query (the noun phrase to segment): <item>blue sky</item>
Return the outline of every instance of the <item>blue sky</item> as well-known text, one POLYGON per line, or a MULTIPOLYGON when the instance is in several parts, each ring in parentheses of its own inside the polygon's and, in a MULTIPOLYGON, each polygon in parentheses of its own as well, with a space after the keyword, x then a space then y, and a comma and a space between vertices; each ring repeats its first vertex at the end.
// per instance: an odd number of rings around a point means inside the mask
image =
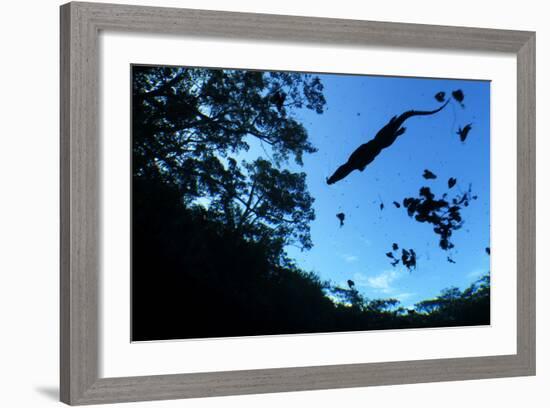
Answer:
POLYGON ((489 260, 484 248, 489 246, 490 118, 490 82, 483 81, 321 74, 321 79, 325 87, 326 112, 320 115, 304 110, 295 113, 307 128, 311 142, 317 147, 318 151, 305 157, 302 171, 306 171, 309 190, 315 200, 316 220, 310 225, 314 248, 303 252, 290 246, 288 252, 302 269, 313 271, 323 279, 345 286, 348 279, 353 279, 358 290, 368 298, 398 298, 405 307, 436 295, 444 288, 454 286, 464 288, 489 270, 489 260), (454 249, 447 253, 439 248, 437 236, 430 225, 419 223, 408 217, 404 208, 396 209, 391 201, 401 202, 406 197, 417 196, 420 186, 429 186, 437 196, 447 191, 448 177, 456 177, 459 181, 451 192, 466 191, 471 182, 473 193, 479 198, 462 211, 464 226, 453 234, 454 249), (324 180, 361 144, 370 140, 391 117, 410 109, 431 110, 441 106, 433 97, 439 90, 449 94, 455 89, 462 89, 465 95, 464 108, 453 101, 442 111, 432 116, 410 118, 405 124, 407 130, 393 145, 386 149, 362 172, 355 171, 342 181, 330 186, 324 180), (395 241, 402 248, 413 248, 417 254, 417 269, 409 271, 400 265, 392 267, 386 255, 395 241), (460 142, 456 129, 472 121, 473 127, 465 143, 460 142), (426 180, 421 177, 425 168, 439 176, 436 180, 426 180), (339 211, 346 214, 345 224, 341 229, 336 215, 339 211), (456 264, 447 263, 448 254, 455 260, 456 264), (380 202, 384 202, 384 210, 380 210, 380 202))

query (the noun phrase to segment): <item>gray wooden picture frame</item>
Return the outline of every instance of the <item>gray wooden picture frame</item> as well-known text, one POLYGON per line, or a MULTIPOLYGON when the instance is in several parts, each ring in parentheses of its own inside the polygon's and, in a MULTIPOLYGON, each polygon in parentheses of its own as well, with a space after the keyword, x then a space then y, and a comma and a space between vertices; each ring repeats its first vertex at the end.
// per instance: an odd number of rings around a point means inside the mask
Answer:
POLYGON ((87 3, 69 3, 61 7, 61 145, 61 269, 60 290, 61 296, 60 389, 61 401, 72 405, 307 390, 534 375, 535 371, 535 33, 531 32, 302 17, 87 3), (172 34, 194 36, 361 46, 371 45, 513 53, 517 58, 517 353, 512 355, 271 369, 116 378, 100 378, 98 341, 99 259, 99 170, 100 156, 98 128, 99 94, 99 62, 98 35, 100 30, 172 34))

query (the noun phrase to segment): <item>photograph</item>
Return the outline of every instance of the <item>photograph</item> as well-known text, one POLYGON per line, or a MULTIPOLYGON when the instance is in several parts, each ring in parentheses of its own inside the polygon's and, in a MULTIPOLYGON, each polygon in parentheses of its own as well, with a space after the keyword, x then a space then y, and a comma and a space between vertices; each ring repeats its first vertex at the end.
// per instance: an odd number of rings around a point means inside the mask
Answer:
POLYGON ((131 96, 131 342, 232 337, 484 326, 491 325, 490 268, 490 121, 491 81, 472 78, 430 78, 375 75, 134 64, 130 66, 131 96))

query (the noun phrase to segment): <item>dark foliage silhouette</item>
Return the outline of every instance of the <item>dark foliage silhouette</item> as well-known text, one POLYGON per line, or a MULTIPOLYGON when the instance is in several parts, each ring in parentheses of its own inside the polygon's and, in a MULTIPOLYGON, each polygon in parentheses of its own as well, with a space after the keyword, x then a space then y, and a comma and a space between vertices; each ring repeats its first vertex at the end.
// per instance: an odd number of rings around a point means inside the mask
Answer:
POLYGON ((437 177, 434 173, 427 169, 425 169, 423 175, 422 175, 424 179, 430 180, 431 179, 436 179, 437 177))
POLYGON ((357 148, 350 156, 345 164, 341 165, 327 180, 327 184, 333 184, 345 178, 354 170, 362 171, 380 154, 382 150, 392 145, 399 136, 405 133, 406 128, 402 126, 407 119, 416 116, 421 116, 432 115, 442 110, 447 105, 448 101, 437 109, 429 111, 420 111, 410 110, 398 116, 394 116, 382 129, 380 129, 373 139, 357 148))
POLYGON ((409 270, 417 268, 416 267, 416 254, 414 250, 413 249, 405 250, 407 249, 402 249, 401 261, 404 266, 409 270))
POLYGON ((189 209, 182 206, 180 197, 176 190, 162 182, 134 180, 132 307, 132 331, 134 340, 141 340, 269 334, 311 331, 323 327, 320 318, 333 308, 332 302, 324 296, 322 283, 314 276, 301 271, 292 266, 279 267, 271 261, 272 243, 267 241, 257 242, 246 241, 239 232, 217 221, 210 220, 206 211, 200 208, 189 209), (320 316, 313 315, 306 305, 311 305, 320 316))
POLYGON ((395 201, 393 201, 393 203, 396 208, 400 208, 401 206, 401 204, 399 202, 395 201))
MULTIPOLYGON (((270 242, 254 242, 246 240, 235 230, 218 221, 209 220, 206 210, 199 208, 185 208, 177 190, 162 181, 133 179, 133 210, 132 340, 147 340, 279 334, 388 329, 395 328, 433 327, 489 324, 488 292, 472 292, 468 295, 462 294, 459 303, 450 303, 445 296, 421 303, 417 311, 401 308, 395 299, 368 300, 361 295, 352 280, 345 289, 321 281, 313 274, 304 272, 291 263, 284 266, 274 264, 270 259, 270 242)), ((407 262, 411 262, 415 252, 409 251, 407 262)))
POLYGON ((406 268, 410 271, 411 270, 416 268, 416 258, 417 260, 416 252, 412 249, 402 249, 400 254, 396 253, 399 249, 399 245, 396 243, 392 243, 392 251, 386 253, 386 256, 393 260, 389 263, 394 267, 401 263, 406 268))
POLYGON ((424 301, 415 305, 415 309, 422 313, 428 313, 432 319, 433 323, 445 321, 469 320, 474 319, 478 321, 489 321, 490 315, 490 284, 489 275, 486 275, 461 292, 458 288, 451 288, 443 290, 441 294, 433 299, 424 301))
POLYGON ((285 94, 280 91, 278 91, 274 93, 272 97, 273 102, 277 108, 279 112, 282 112, 285 100, 286 100, 286 94, 285 94))
POLYGON ((449 241, 453 232, 461 228, 463 224, 463 220, 461 214, 461 209, 469 205, 470 200, 478 198, 471 195, 471 188, 466 192, 453 198, 451 202, 445 199, 446 195, 437 200, 429 187, 422 187, 419 192, 419 197, 408 197, 403 200, 403 204, 406 209, 409 216, 419 222, 433 224, 433 230, 440 238, 439 245, 442 249, 447 250, 453 248, 454 244, 449 241))
POLYGON ((468 135, 472 128, 472 124, 470 123, 463 127, 459 127, 459 129, 457 132, 457 133, 459 136, 461 142, 465 142, 468 135))
POLYGON ((448 187, 449 189, 453 188, 456 185, 457 179, 452 177, 448 179, 448 187))
POLYGON ((441 92, 443 91, 439 92, 433 97, 437 100, 437 101, 443 103, 445 100, 445 92, 441 92))
POLYGON ((342 227, 344 225, 345 215, 344 213, 340 212, 341 213, 337 213, 336 216, 338 219, 340 223, 340 227, 342 227))
POLYGON ((284 258, 284 245, 296 245, 306 249, 311 247, 309 224, 315 217, 312 207, 313 199, 306 189, 305 174, 282 169, 280 165, 291 159, 300 166, 303 155, 315 151, 302 124, 291 115, 292 109, 305 108, 322 114, 325 103, 322 85, 318 77, 294 73, 167 67, 133 66, 133 177, 143 179, 160 179, 178 189, 187 209, 199 206, 205 209, 207 218, 225 223, 246 238, 255 241, 271 240, 272 257, 284 258), (270 149, 272 160, 237 161, 238 153, 249 149, 253 139, 270 149))
POLYGON ((461 104, 463 103, 464 99, 464 95, 462 91, 462 90, 459 89, 452 92, 452 95, 455 100, 461 104))

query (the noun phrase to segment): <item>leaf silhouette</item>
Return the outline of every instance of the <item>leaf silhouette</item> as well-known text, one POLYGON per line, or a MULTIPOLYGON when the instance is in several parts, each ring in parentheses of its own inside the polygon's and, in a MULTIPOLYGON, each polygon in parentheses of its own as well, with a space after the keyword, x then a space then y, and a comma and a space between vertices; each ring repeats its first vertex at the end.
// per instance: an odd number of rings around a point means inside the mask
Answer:
POLYGON ((340 223, 340 227, 342 227, 344 225, 345 215, 343 212, 339 212, 341 213, 337 213, 336 216, 338 219, 340 223))
POLYGON ((439 102, 444 102, 445 98, 445 92, 439 92, 433 97, 439 102))
POLYGON ((434 173, 427 169, 425 169, 423 175, 424 178, 427 179, 436 179, 437 177, 434 173))
POLYGON ((454 98, 457 102, 462 103, 464 99, 464 95, 462 90, 459 89, 452 92, 453 99, 454 98))
POLYGON ((410 270, 416 268, 416 254, 414 250, 412 249, 407 250, 402 248, 402 252, 401 261, 406 268, 410 270))
POLYGON ((461 142, 465 142, 466 139, 468 135, 472 128, 472 124, 470 123, 468 124, 462 128, 463 127, 459 127, 459 129, 457 132, 458 136, 459 134, 460 140, 461 142))
POLYGON ((471 185, 467 192, 458 195, 449 202, 444 197, 436 199, 429 187, 422 187, 419 192, 419 197, 408 197, 402 200, 409 216, 414 218, 417 222, 432 224, 433 230, 440 238, 439 244, 442 250, 447 250, 455 247, 450 241, 453 231, 460 229, 462 227, 463 221, 461 214, 461 209, 468 206, 471 199, 471 185))

